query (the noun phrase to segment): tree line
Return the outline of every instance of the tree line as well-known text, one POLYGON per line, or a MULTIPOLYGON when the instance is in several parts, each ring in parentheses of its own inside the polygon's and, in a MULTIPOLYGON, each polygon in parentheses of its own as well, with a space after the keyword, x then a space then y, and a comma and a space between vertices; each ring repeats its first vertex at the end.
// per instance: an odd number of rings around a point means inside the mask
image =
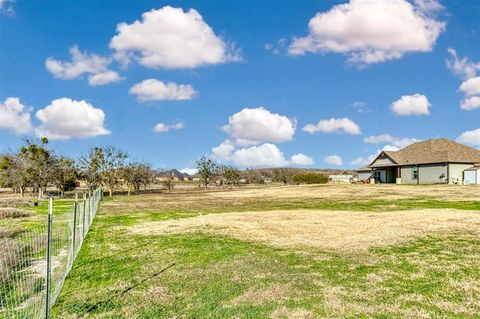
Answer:
MULTIPOLYGON (((103 185, 111 197, 116 188, 120 186, 126 187, 128 194, 147 188, 151 184, 155 183, 156 178, 162 174, 165 178, 165 173, 154 169, 149 163, 132 158, 129 154, 113 146, 92 147, 76 160, 58 154, 50 146, 47 138, 36 139, 32 138, 27 138, 18 150, 5 154, 0 154, 0 187, 9 188, 23 196, 28 191, 33 194, 37 194, 39 199, 43 197, 48 187, 53 186, 61 193, 74 190, 78 185, 79 180, 83 181, 89 190, 93 190, 103 185)), ((271 182, 286 184, 323 183, 327 182, 326 171, 289 168, 247 169, 242 171, 234 167, 217 163, 214 159, 204 156, 196 161, 197 173, 201 183, 206 189, 210 185, 233 187, 241 183, 260 184, 271 182)), ((173 177, 166 176, 163 184, 166 189, 171 190, 174 186, 173 177)))
POLYGON ((38 200, 43 197, 49 186, 53 185, 62 193, 76 189, 78 179, 83 180, 91 191, 102 185, 106 188, 111 196, 115 188, 120 185, 126 185, 128 192, 141 190, 154 182, 157 172, 147 163, 130 158, 128 154, 112 146, 93 147, 77 160, 59 155, 49 145, 48 138, 34 139, 30 138, 25 140, 25 144, 15 151, 8 154, 0 155, 0 187, 12 188, 14 192, 24 195, 27 190, 38 195, 38 200))

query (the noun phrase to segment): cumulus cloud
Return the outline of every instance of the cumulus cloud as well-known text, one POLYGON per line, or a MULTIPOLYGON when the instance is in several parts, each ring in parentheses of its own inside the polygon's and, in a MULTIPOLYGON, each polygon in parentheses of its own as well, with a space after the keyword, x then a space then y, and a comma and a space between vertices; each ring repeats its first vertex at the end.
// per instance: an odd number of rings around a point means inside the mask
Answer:
POLYGON ((480 148, 480 128, 476 129, 463 132, 456 140, 460 143, 466 144, 475 147, 480 148))
POLYGON ((478 94, 480 94, 480 75, 476 77, 470 78, 464 81, 460 86, 460 91, 462 91, 466 96, 470 96, 478 94))
POLYGON ((466 98, 462 100, 461 105, 461 109, 467 111, 480 108, 480 96, 471 96, 473 97, 466 98))
POLYGON ((331 118, 327 120, 321 120, 316 124, 308 124, 304 126, 302 130, 311 134, 318 132, 331 133, 345 133, 353 135, 357 135, 361 133, 360 127, 356 123, 351 120, 347 118, 331 118))
POLYGON ((315 164, 313 158, 304 154, 300 153, 293 155, 290 160, 291 164, 296 165, 304 165, 306 166, 315 164))
POLYGON ((233 144, 230 140, 226 140, 219 145, 219 146, 212 148, 212 152, 213 156, 216 160, 223 161, 229 161, 233 152, 234 152, 235 148, 233 144))
POLYGON ((189 100, 195 97, 197 93, 191 85, 185 84, 177 84, 173 82, 169 82, 165 83, 161 81, 154 79, 148 79, 134 85, 129 91, 130 94, 136 95, 139 101, 147 101, 170 100, 189 100))
POLYGON ((415 115, 430 115, 429 109, 431 105, 426 96, 418 93, 413 95, 407 95, 401 96, 401 98, 391 104, 391 110, 398 115, 402 116, 415 115))
POLYGON ((31 115, 32 109, 27 107, 21 103, 19 98, 15 97, 9 97, 4 101, 0 103, 0 129, 6 129, 17 134, 24 134, 29 132, 33 129, 31 121, 31 115))
POLYGON ((185 126, 183 121, 180 121, 175 124, 171 124, 159 123, 154 127, 154 132, 160 133, 167 132, 171 130, 176 130, 183 129, 185 126))
POLYGON ((92 86, 106 85, 107 84, 120 81, 124 79, 116 72, 111 70, 107 70, 107 71, 95 74, 89 76, 88 83, 92 86))
POLYGON ((270 143, 266 143, 256 146, 237 148, 235 146, 230 140, 226 140, 216 147, 212 148, 212 155, 214 159, 223 162, 233 162, 235 165, 243 167, 274 167, 294 165, 301 166, 307 166, 315 164, 313 158, 307 155, 300 153, 295 154, 289 159, 291 160, 286 159, 282 151, 275 145, 270 143))
POLYGON ((465 78, 460 87, 460 91, 464 93, 465 97, 460 104, 462 110, 469 111, 480 107, 480 77, 476 76, 477 72, 480 71, 480 63, 474 62, 467 57, 459 58, 456 51, 452 48, 449 48, 448 51, 451 57, 446 62, 448 68, 456 75, 465 78))
POLYGON ((330 155, 326 157, 325 158, 325 163, 328 165, 337 166, 341 166, 343 165, 343 161, 341 157, 337 155, 330 155))
POLYGON ((214 159, 224 162, 231 162, 237 166, 246 167, 274 167, 292 165, 313 165, 313 159, 305 154, 298 153, 287 159, 279 148, 271 143, 278 143, 292 140, 294 134, 296 129, 296 123, 295 119, 290 119, 286 116, 271 112, 263 107, 256 108, 245 108, 229 117, 228 123, 222 127, 222 130, 228 134, 229 138, 216 147, 212 148, 212 155, 214 159))
POLYGON ((273 113, 262 107, 256 108, 245 108, 229 117, 229 122, 222 128, 236 144, 243 145, 251 145, 260 144, 264 142, 283 142, 292 140, 296 127, 296 121, 285 116, 275 113, 273 113))
POLYGON ((259 146, 254 146, 247 148, 238 149, 232 154, 231 159, 235 165, 243 167, 278 167, 288 165, 288 161, 285 160, 283 152, 280 151, 276 145, 270 143, 266 143, 259 146))
POLYGON ((439 35, 444 31, 446 24, 433 18, 433 14, 440 5, 435 1, 417 1, 413 4, 405 0, 352 0, 348 3, 336 5, 326 12, 318 12, 309 22, 309 34, 305 37, 294 38, 288 49, 289 55, 302 55, 308 52, 315 53, 330 52, 346 54, 349 62, 363 64, 377 63, 400 58, 407 52, 428 52, 432 50, 439 35))
POLYGON ((36 117, 42 123, 37 129, 38 136, 45 136, 52 139, 86 138, 110 134, 110 131, 104 127, 105 113, 100 109, 83 100, 79 101, 68 98, 61 98, 52 101, 48 106, 36 112, 36 117))
POLYGON ((460 58, 458 56, 456 50, 452 48, 448 48, 448 53, 450 54, 450 58, 446 60, 446 64, 449 69, 456 75, 466 79, 474 77, 480 69, 480 63, 472 62, 468 57, 460 58))
POLYGON ((92 54, 82 53, 77 46, 70 47, 70 52, 72 60, 71 62, 57 60, 50 57, 46 59, 45 64, 47 69, 54 77, 65 80, 73 79, 77 78, 83 74, 89 74, 89 84, 93 86, 102 85, 114 82, 117 82, 123 79, 117 72, 109 70, 108 67, 111 63, 111 59, 92 54))
POLYGON ((179 68, 191 68, 240 60, 240 54, 234 50, 233 45, 227 43, 217 36, 209 25, 204 21, 202 16, 194 9, 184 11, 180 8, 166 6, 160 9, 154 9, 142 14, 142 19, 129 24, 124 22, 117 25, 117 34, 111 39, 110 47, 116 51, 115 58, 124 63, 128 63, 132 58, 147 67, 172 69, 179 68))
POLYGON ((395 137, 389 134, 382 134, 380 135, 375 135, 369 136, 364 138, 363 142, 370 144, 387 144, 387 146, 389 146, 387 150, 393 150, 393 148, 397 148, 397 149, 405 147, 418 141, 420 141, 414 138, 401 138, 395 137))

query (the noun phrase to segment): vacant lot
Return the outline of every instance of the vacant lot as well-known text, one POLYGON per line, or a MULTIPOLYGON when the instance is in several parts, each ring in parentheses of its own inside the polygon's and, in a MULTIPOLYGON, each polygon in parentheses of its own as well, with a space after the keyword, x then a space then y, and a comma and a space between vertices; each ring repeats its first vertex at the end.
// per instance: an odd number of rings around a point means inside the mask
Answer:
POLYGON ((480 188, 444 185, 438 186, 371 185, 325 185, 252 188, 210 192, 180 192, 124 196, 105 200, 53 311, 55 318, 359 318, 478 318, 480 308, 480 188))

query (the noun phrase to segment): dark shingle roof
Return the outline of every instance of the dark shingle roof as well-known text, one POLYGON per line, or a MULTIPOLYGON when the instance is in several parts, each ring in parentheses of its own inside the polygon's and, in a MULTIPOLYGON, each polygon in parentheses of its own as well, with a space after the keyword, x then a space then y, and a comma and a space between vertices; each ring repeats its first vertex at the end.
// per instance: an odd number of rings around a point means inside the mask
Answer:
POLYGON ((398 151, 384 151, 384 153, 392 159, 398 165, 427 164, 430 163, 476 163, 480 162, 480 151, 456 142, 444 138, 440 139, 433 139, 414 143, 398 151))

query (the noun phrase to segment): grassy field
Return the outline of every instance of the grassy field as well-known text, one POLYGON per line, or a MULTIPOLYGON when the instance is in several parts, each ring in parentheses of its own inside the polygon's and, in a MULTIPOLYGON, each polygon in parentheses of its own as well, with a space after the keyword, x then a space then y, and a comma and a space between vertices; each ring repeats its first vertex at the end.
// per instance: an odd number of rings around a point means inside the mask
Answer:
POLYGON ((480 189, 476 187, 448 186, 344 185, 250 188, 228 191, 202 192, 180 192, 123 196, 105 200, 53 310, 53 318, 373 318, 477 318, 480 311, 480 189))

